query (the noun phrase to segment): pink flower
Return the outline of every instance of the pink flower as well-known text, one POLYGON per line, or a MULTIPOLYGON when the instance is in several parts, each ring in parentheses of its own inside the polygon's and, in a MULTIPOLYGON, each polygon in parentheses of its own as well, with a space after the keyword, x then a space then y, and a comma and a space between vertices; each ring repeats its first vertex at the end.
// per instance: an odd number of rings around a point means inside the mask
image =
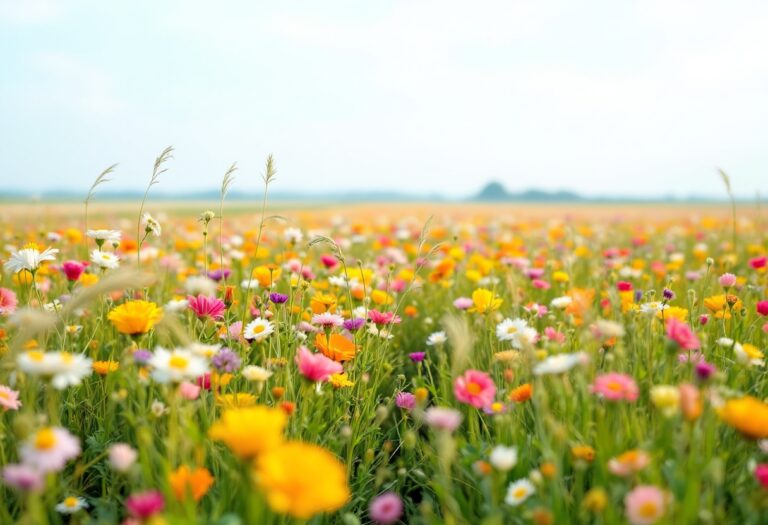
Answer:
POLYGON ((725 288, 729 288, 735 285, 737 281, 737 277, 733 274, 729 273, 724 273, 719 277, 718 281, 721 286, 725 288))
POLYGON ((473 301, 471 298, 463 297, 459 297, 453 301, 453 306, 460 310, 466 310, 473 306, 473 301))
POLYGON ((71 434, 66 429, 59 427, 47 427, 41 429, 29 437, 20 448, 20 456, 24 464, 28 465, 46 473, 59 471, 63 469, 67 461, 73 459, 79 455, 81 451, 79 439, 71 434))
POLYGON ((696 335, 691 329, 688 324, 678 320, 675 318, 671 317, 667 320, 666 327, 667 337, 676 343, 681 350, 693 350, 701 347, 700 341, 696 335))
POLYGON ((380 312, 374 309, 368 311, 368 315, 372 322, 373 322, 377 325, 381 325, 396 324, 401 322, 401 318, 393 312, 380 312))
POLYGON ((400 408, 406 410, 412 410, 415 406, 415 396, 408 392, 400 392, 395 396, 396 405, 400 408))
POLYGON ((392 492, 387 492, 378 496, 371 501, 369 508, 369 515, 372 521, 380 525, 390 525, 398 522, 403 513, 403 504, 400 496, 392 492))
POLYGON ((761 315, 764 316, 768 316, 768 301, 761 301, 757 303, 756 308, 756 312, 761 315))
POLYGON ((4 288, 0 288, 0 316, 6 316, 11 314, 15 312, 18 303, 16 294, 11 290, 4 288))
POLYGON ((768 263, 768 257, 764 256, 759 256, 761 257, 756 257, 749 260, 750 266, 754 269, 758 269, 765 268, 768 263))
POLYGON ((650 462, 650 458, 649 454, 641 450, 631 450, 609 460, 608 465, 608 470, 613 474, 618 476, 625 477, 642 470, 647 467, 650 462))
POLYGON ((627 518, 632 525, 652 525, 662 518, 666 511, 666 499, 662 490, 655 486, 649 485, 639 485, 625 496, 625 505, 627 518))
POLYGON ((636 382, 629 376, 624 374, 611 372, 597 376, 591 388, 592 393, 596 394, 601 397, 609 401, 619 401, 624 400, 633 402, 637 399, 639 392, 636 382))
POLYGON ((230 338, 234 340, 240 340, 242 331, 242 321, 236 321, 229 326, 228 332, 223 333, 220 335, 220 339, 225 339, 230 338))
POLYGON ((85 265, 77 261, 72 260, 68 260, 61 264, 61 270, 65 275, 68 281, 73 282, 77 281, 80 277, 85 269, 85 265))
POLYGON ((768 489, 768 463, 764 463, 757 465, 754 471, 754 476, 758 481, 764 488, 768 489))
POLYGON ((138 455, 137 451, 129 445, 125 443, 115 443, 108 448, 108 457, 110 465, 113 469, 119 472, 127 472, 132 467, 136 460, 138 455))
POLYGON ((313 353, 304 346, 299 346, 295 360, 301 374, 311 381, 316 382, 326 381, 331 375, 344 372, 341 364, 331 359, 320 353, 313 353))
POLYGON ((535 288, 540 289, 546 290, 550 288, 551 287, 550 283, 544 280, 538 279, 533 279, 532 284, 535 288))
POLYGON ((197 297, 189 296, 187 298, 189 306, 197 316, 199 318, 210 318, 214 320, 219 320, 223 319, 226 306, 223 301, 215 297, 211 297, 202 295, 198 295, 197 297))
POLYGON ((38 491, 42 489, 44 485, 44 474, 28 465, 20 464, 8 464, 3 468, 2 475, 4 483, 9 486, 19 490, 30 491, 38 491))
POLYGON ((154 490, 136 493, 128 497, 125 502, 126 507, 131 514, 137 518, 144 520, 157 513, 161 512, 164 508, 164 499, 161 492, 154 490))
POLYGON ((332 255, 325 254, 321 256, 321 262, 327 269, 331 269, 335 268, 338 264, 338 259, 332 255))
POLYGON ((465 372, 464 375, 457 377, 454 383, 454 394, 459 401, 470 404, 476 408, 482 408, 491 404, 494 400, 496 392, 496 387, 493 381, 488 374, 477 370, 470 369, 465 372))
POLYGON ((18 400, 19 392, 12 389, 4 385, 0 385, 0 407, 2 407, 4 411, 13 410, 18 410, 22 403, 18 400))
POLYGON ((180 395, 184 398, 191 401, 197 399, 199 395, 201 390, 201 386, 196 385, 188 381, 184 381, 179 385, 178 390, 180 395))
POLYGON ((430 407, 425 412, 425 420, 426 424, 433 428, 440 430, 444 430, 452 432, 458 427, 462 420, 462 416, 460 412, 454 409, 438 407, 430 407))
POLYGON ((566 338, 565 334, 558 331, 552 327, 546 327, 544 331, 544 336, 549 340, 561 344, 565 342, 566 338))

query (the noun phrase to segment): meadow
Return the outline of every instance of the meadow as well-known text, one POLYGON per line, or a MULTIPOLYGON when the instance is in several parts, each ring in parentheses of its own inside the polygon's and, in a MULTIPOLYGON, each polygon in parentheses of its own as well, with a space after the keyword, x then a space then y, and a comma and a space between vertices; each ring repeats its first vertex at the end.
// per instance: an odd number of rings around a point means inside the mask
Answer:
POLYGON ((330 205, 270 204, 266 188, 264 202, 226 202, 226 178, 220 203, 110 202, 8 204, 0 208, 3 270, 0 285, 0 523, 51 524, 439 524, 768 524, 768 383, 763 352, 768 342, 767 245, 761 214, 754 206, 645 206, 422 204, 330 205))

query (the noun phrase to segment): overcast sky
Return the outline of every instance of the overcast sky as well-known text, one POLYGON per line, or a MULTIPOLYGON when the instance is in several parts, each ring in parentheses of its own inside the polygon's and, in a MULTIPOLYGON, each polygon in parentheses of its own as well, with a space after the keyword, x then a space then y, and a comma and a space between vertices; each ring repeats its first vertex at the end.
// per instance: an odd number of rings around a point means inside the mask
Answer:
POLYGON ((768 194, 768 2, 762 1, 498 1, 220 1, 130 1, 0 0, 0 188, 34 190, 61 188, 85 192, 100 169, 119 161, 112 188, 140 189, 148 179, 153 158, 166 144, 176 146, 176 156, 156 191, 215 189, 230 162, 241 164, 234 189, 257 191, 264 157, 274 152, 279 172, 275 190, 346 191, 378 189, 457 196, 475 192, 488 180, 499 180, 510 189, 568 189, 590 194, 723 194, 715 166, 726 168, 739 195, 768 194))

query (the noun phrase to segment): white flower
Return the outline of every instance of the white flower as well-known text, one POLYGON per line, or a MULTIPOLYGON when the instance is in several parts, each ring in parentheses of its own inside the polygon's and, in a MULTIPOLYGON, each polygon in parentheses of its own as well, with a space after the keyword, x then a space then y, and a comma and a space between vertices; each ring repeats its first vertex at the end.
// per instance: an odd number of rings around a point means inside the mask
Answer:
POLYGON ((91 252, 90 260, 96 265, 102 269, 116 269, 119 265, 119 257, 115 254, 111 252, 102 251, 97 249, 91 252))
POLYGON ((588 356, 583 352, 577 352, 575 353, 564 353, 548 357, 534 367, 533 372, 534 375, 556 374, 563 373, 571 369, 577 365, 586 362, 588 356))
POLYGON ((158 418, 164 415, 170 411, 162 401, 155 399, 152 403, 150 408, 153 415, 158 418))
POLYGON ((620 324, 609 320, 598 319, 593 326, 593 334, 599 338, 606 338, 606 339, 614 337, 619 338, 623 337, 625 333, 624 327, 620 324))
POLYGON ((153 367, 152 376, 158 383, 179 383, 185 380, 193 380, 205 374, 208 370, 208 366, 205 359, 187 350, 181 349, 167 350, 161 347, 157 347, 152 357, 147 363, 153 367))
POLYGON ((735 344, 734 343, 733 339, 725 337, 722 337, 718 339, 717 338, 716 343, 720 346, 726 348, 731 347, 735 344))
POLYGON ((443 344, 447 341, 447 337, 445 331, 439 331, 431 334, 429 336, 426 343, 429 346, 433 346, 443 344))
POLYGON ((211 345, 198 342, 194 342, 187 347, 189 351, 196 355, 207 359, 211 359, 216 353, 218 353, 222 346, 221 344, 213 344, 211 345))
POLYGON ((296 228, 286 228, 283 233, 285 241, 292 244, 296 244, 300 243, 303 239, 303 235, 300 229, 296 228))
POLYGON ((271 334, 274 332, 274 325, 269 321, 260 317, 258 317, 246 325, 245 329, 243 333, 245 339, 260 342, 267 338, 271 334))
POLYGON ((514 468, 518 460, 517 448, 498 445, 492 451, 489 457, 490 464, 499 471, 506 472, 514 468))
POLYGON ((52 231, 47 233, 46 237, 48 241, 52 243, 56 243, 60 241, 62 239, 62 235, 57 232, 52 231))
POLYGON ((501 341, 511 341, 514 348, 519 349, 532 345, 536 342, 538 335, 537 331, 533 328, 528 326, 527 320, 521 319, 512 320, 507 318, 497 325, 496 330, 496 336, 501 341))
POLYGON ((764 366, 764 354, 756 346, 748 344, 744 345, 736 342, 733 346, 734 352, 738 361, 754 366, 764 366))
POLYGON ((69 386, 75 386, 80 384, 83 378, 92 373, 92 360, 82 354, 74 354, 67 352, 47 352, 32 350, 20 354, 17 359, 18 366, 23 371, 30 374, 50 378, 52 386, 58 390, 62 390, 69 386))
POLYGON ((32 272, 37 270, 43 261, 54 261, 59 250, 54 248, 48 248, 41 253, 37 248, 26 248, 12 253, 9 259, 4 265, 5 270, 12 273, 16 273, 22 270, 26 270, 32 272))
POLYGON ((273 375, 273 372, 262 367, 253 365, 249 365, 244 368, 241 373, 248 381, 263 382, 273 375))
POLYGON ((156 237, 160 237, 162 230, 160 223, 155 219, 147 212, 144 212, 142 218, 142 222, 145 228, 145 233, 152 233, 156 237))
POLYGON ((217 283, 211 279, 205 276, 192 276, 187 278, 184 284, 186 292, 192 295, 198 295, 215 296, 217 292, 217 283))
POLYGON ((259 283, 257 279, 252 278, 250 279, 246 279, 241 282, 241 288, 254 290, 259 288, 259 283))
POLYGON ((108 230, 103 229, 99 230, 87 230, 87 236, 95 240, 100 247, 104 242, 108 242, 114 246, 116 246, 120 243, 122 234, 120 230, 108 230))
POLYGON ((646 315, 654 315, 659 312, 670 307, 667 305, 657 301, 653 302, 643 303, 640 307, 640 312, 646 315))
POLYGON ((572 303, 572 298, 569 296, 563 296, 552 299, 549 305, 553 308, 564 309, 572 303))
POLYGON ((167 312, 172 313, 176 313, 181 312, 186 310, 188 306, 188 301, 185 299, 173 299, 167 302, 164 308, 167 312))
POLYGON ((69 496, 60 503, 55 506, 55 510, 63 514, 73 514, 77 512, 82 509, 87 508, 89 505, 84 499, 79 497, 69 496))
POLYGON ((384 339, 388 340, 394 337, 391 333, 391 331, 385 328, 381 328, 377 327, 374 323, 370 323, 367 328, 367 332, 372 335, 384 339))
POLYGON ((529 480, 524 478, 511 483, 508 488, 505 499, 505 503, 511 506, 517 506, 521 504, 533 494, 535 493, 535 487, 529 480))

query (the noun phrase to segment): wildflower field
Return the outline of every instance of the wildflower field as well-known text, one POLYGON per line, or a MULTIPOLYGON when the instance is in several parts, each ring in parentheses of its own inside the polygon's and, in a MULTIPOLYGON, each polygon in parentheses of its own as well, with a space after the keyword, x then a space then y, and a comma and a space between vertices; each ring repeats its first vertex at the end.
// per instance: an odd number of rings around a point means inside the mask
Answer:
MULTIPOLYGON (((423 206, 272 206, 268 199, 273 167, 266 168, 264 203, 227 203, 231 172, 224 179, 221 201, 200 206, 93 202, 93 191, 84 204, 0 207, 3 270, 0 285, 0 523, 157 524, 401 523, 416 524, 768 524, 768 393, 764 352, 768 342, 767 243, 760 215, 752 205, 637 209, 437 205, 430 221, 423 206)), ((159 158, 153 184, 166 159, 159 158)))

